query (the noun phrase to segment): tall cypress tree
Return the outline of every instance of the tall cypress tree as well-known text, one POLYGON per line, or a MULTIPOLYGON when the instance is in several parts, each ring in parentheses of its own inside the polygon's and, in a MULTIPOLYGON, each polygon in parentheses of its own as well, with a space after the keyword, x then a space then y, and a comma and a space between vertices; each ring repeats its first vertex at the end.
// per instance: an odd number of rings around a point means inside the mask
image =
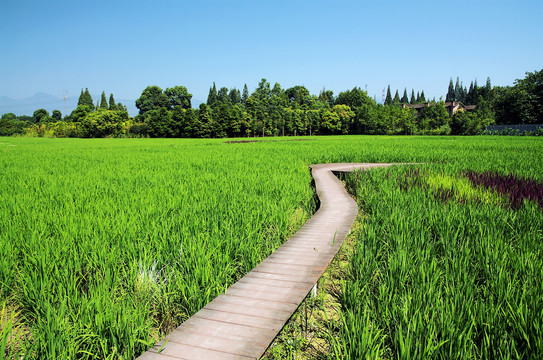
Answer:
POLYGON ((426 103, 426 99, 425 97, 424 90, 421 91, 420 99, 420 103, 426 103))
POLYGON ((92 97, 89 92, 87 87, 83 93, 83 89, 81 92, 81 94, 78 100, 78 106, 80 105, 84 105, 88 106, 91 110, 94 110, 95 108, 92 97))
POLYGON ((490 77, 487 77, 486 84, 483 92, 483 96, 485 100, 489 101, 491 97, 492 93, 492 89, 490 77))
POLYGON ((420 103, 421 102, 420 93, 421 92, 417 91, 416 103, 420 103))
POLYGON ((455 101, 460 101, 462 96, 461 91, 462 93, 462 88, 460 82, 459 77, 457 77, 454 90, 455 96, 455 101))
POLYGON ((414 104, 416 103, 415 92, 414 94, 414 89, 412 89, 412 91, 410 99, 410 104, 414 104))
POLYGON ((214 81, 212 88, 211 86, 210 89, 208 96, 207 103, 208 106, 212 106, 216 103, 217 99, 217 91, 216 86, 214 81))
POLYGON ((109 110, 117 110, 117 105, 115 101, 112 93, 111 92, 109 99, 109 110))
POLYGON ((78 99, 78 106, 80 105, 84 105, 85 97, 83 89, 81 89, 81 93, 78 99))
POLYGON ((466 104, 473 104, 473 81, 471 81, 469 89, 466 96, 466 104))
POLYGON ((405 104, 409 103, 409 101, 406 88, 404 88, 404 92, 400 102, 403 104, 405 104))
POLYGON ((396 90, 395 95, 392 102, 396 105, 400 104, 400 99, 399 95, 398 90, 396 90))
POLYGON ((388 85, 386 97, 384 103, 386 105, 390 105, 392 102, 392 98, 390 89, 390 85, 388 85))
POLYGON ((103 91, 101 95, 101 98, 99 108, 101 109, 105 109, 107 110, 109 106, 108 105, 107 99, 105 93, 105 91, 103 91))
POLYGON ((244 86, 241 99, 244 106, 245 105, 246 105, 247 100, 249 96, 249 93, 248 88, 246 84, 244 84, 244 86))
POLYGON ((452 78, 451 76, 449 85, 448 90, 446 97, 446 102, 450 102, 455 101, 455 92, 452 78))

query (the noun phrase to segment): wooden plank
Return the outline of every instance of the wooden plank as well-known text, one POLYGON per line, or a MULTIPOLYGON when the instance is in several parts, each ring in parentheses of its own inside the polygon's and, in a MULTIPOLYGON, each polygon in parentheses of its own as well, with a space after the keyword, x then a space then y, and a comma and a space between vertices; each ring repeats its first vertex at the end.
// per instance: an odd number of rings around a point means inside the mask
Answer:
MULTIPOLYGON (((252 356, 246 356, 223 351, 219 351, 205 348, 193 345, 181 344, 182 343, 169 342, 163 349, 160 354, 170 356, 174 358, 190 360, 191 359, 221 360, 244 360, 255 359, 258 357, 252 356)), ((151 349, 150 352, 156 352, 156 350, 151 349)))
POLYGON ((295 304, 285 303, 280 303, 255 299, 250 299, 233 296, 221 295, 208 304, 205 308, 215 310, 266 318, 277 319, 288 318, 297 307, 295 304))
POLYGON ((261 329, 247 326, 228 323, 201 318, 191 317, 175 330, 175 331, 168 335, 167 339, 171 336, 181 337, 185 334, 195 333, 204 334, 210 337, 215 337, 235 341, 243 340, 249 342, 261 344, 269 344, 268 339, 273 339, 276 333, 274 330, 266 329, 261 329))
POLYGON ((285 322, 281 319, 276 319, 265 317, 242 314, 235 312, 228 312, 221 310, 216 310, 205 307, 193 315, 194 317, 240 325, 248 326, 261 329, 270 329, 279 331, 283 326, 285 322))
POLYGON ((156 345, 157 349, 164 345, 160 355, 156 349, 150 349, 139 357, 140 360, 205 359, 259 359, 279 331, 306 296, 333 258, 350 230, 358 211, 357 204, 346 192, 342 184, 332 172, 348 172, 354 169, 366 169, 378 166, 388 166, 392 164, 340 163, 315 165, 311 166, 311 172, 315 182, 315 188, 320 200, 320 209, 288 241, 246 275, 177 328, 156 345))
POLYGON ((170 346, 168 345, 172 343, 194 346, 197 344, 197 347, 229 354, 233 355, 237 355, 250 358, 255 358, 261 350, 263 345, 262 343, 251 342, 244 338, 239 337, 235 338, 227 338, 215 337, 205 334, 174 331, 169 337, 167 344, 169 350, 161 352, 165 354, 171 354, 175 352, 176 345, 170 346))

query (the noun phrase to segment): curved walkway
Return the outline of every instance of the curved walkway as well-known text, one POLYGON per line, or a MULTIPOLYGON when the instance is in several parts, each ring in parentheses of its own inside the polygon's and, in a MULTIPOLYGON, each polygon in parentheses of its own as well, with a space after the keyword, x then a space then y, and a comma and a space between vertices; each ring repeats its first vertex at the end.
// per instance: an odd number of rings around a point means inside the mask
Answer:
POLYGON ((349 172, 353 170, 389 166, 394 164, 345 163, 311 165, 317 194, 321 203, 317 212, 286 242, 250 272, 173 331, 154 347, 140 356, 139 360, 198 359, 259 359, 285 324, 316 283, 334 257, 349 232, 358 212, 357 204, 347 193, 342 184, 332 172, 349 172), (161 349, 160 353, 155 349, 161 349))

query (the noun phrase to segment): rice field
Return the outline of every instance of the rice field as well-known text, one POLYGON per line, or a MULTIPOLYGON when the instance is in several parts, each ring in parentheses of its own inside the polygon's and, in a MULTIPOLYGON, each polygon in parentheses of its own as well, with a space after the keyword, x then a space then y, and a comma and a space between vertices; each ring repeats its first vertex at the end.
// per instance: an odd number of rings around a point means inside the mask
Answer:
POLYGON ((344 323, 339 324, 331 357, 352 358, 373 354, 386 358, 453 357, 531 357, 542 352, 542 210, 535 200, 526 200, 509 207, 506 194, 501 201, 483 201, 500 197, 496 190, 479 188, 467 174, 495 174, 542 182, 543 176, 542 140, 528 137, 349 137, 276 138, 247 143, 227 143, 223 140, 157 139, 76 139, 0 138, 0 353, 9 358, 50 359, 59 358, 135 358, 163 333, 181 323, 266 257, 302 225, 316 208, 308 164, 330 162, 421 162, 414 174, 401 167, 354 176, 348 183, 368 217, 343 291, 344 323), (446 188, 452 195, 440 196, 446 188))

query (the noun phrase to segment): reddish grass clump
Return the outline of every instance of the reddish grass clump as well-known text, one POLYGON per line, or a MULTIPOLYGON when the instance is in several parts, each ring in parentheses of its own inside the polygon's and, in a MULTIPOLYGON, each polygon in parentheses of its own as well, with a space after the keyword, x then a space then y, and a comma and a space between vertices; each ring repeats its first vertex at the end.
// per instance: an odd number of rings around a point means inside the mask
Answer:
POLYGON ((474 171, 467 171, 462 173, 475 185, 482 186, 486 188, 492 189, 498 193, 507 197, 509 200, 511 207, 516 208, 521 207, 525 199, 533 201, 539 204, 540 207, 543 207, 543 183, 533 180, 520 178, 513 175, 505 175, 489 172, 478 173, 474 171))

